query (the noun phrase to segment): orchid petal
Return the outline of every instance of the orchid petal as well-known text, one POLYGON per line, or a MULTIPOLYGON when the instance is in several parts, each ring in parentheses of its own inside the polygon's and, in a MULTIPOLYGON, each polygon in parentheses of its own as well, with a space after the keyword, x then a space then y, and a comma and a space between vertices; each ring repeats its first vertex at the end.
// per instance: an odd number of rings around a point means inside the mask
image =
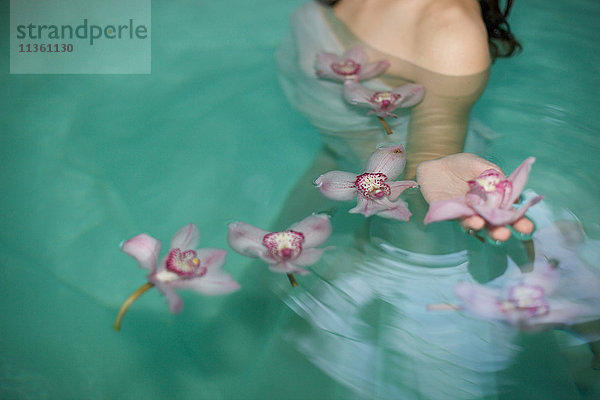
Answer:
POLYGON ((344 96, 347 101, 351 104, 369 108, 374 106, 368 101, 375 92, 371 90, 356 82, 348 80, 344 82, 344 96))
POLYGON ((528 285, 537 286, 543 289, 548 294, 552 293, 558 286, 560 275, 557 268, 549 262, 545 261, 546 262, 536 263, 535 268, 529 273, 525 275, 523 282, 528 285))
POLYGON ((263 237, 270 232, 242 222, 236 222, 229 225, 227 238, 229 246, 238 253, 251 257, 260 257, 263 252, 264 252, 265 248, 262 242, 263 237))
POLYGON ((258 258, 270 265, 274 265, 280 263, 281 261, 277 259, 275 259, 272 255, 265 251, 258 255, 258 258))
POLYGON ((121 246, 121 250, 135 259, 141 268, 151 271, 155 270, 157 266, 157 262, 161 247, 161 242, 158 240, 146 234, 140 234, 128 240, 121 246))
POLYGON ((455 294, 462 300, 464 308, 482 317, 492 319, 497 319, 502 317, 502 312, 498 303, 498 297, 499 291, 494 289, 488 288, 482 285, 463 282, 459 282, 455 287, 455 294))
POLYGON ((415 105, 422 101, 425 91, 424 86, 419 84, 407 84, 396 88, 391 92, 395 94, 399 94, 402 96, 395 103, 395 108, 407 108, 415 105))
POLYGON ((331 235, 332 229, 331 223, 328 216, 323 214, 319 214, 317 215, 312 215, 297 223, 291 226, 290 229, 304 234, 305 239, 303 243, 304 251, 303 249, 302 254, 306 253, 306 248, 316 247, 324 243, 329 237, 331 235))
POLYGON ((308 274, 308 271, 295 265, 288 261, 284 262, 280 262, 273 264, 269 264, 269 269, 274 272, 280 273, 295 274, 299 274, 304 275, 308 274))
POLYGON ((487 195, 484 189, 480 187, 475 187, 470 190, 465 196, 465 200, 467 205, 469 206, 478 205, 484 204, 487 195))
POLYGON ((357 190, 354 184, 356 179, 356 175, 348 172, 338 171, 331 171, 320 176, 315 182, 321 193, 326 197, 334 200, 345 201, 352 200, 356 195, 357 190))
POLYGON ((193 224, 188 224, 177 231, 174 235, 171 241, 171 248, 188 249, 193 249, 198 246, 200 237, 200 233, 197 227, 193 224))
POLYGON ((367 217, 377 214, 381 216, 387 216, 389 218, 399 219, 405 221, 409 218, 411 214, 404 201, 399 199, 394 202, 389 201, 387 198, 377 199, 373 199, 362 196, 358 198, 357 206, 350 210, 349 213, 360 213, 367 217), (386 215, 382 215, 383 212, 386 215))
POLYGON ((423 223, 428 224, 434 222, 455 219, 475 215, 476 213, 466 202, 465 197, 461 198, 451 199, 431 202, 423 223))
POLYGON ((158 290, 164 295, 167 301, 169 308, 170 312, 174 313, 178 313, 182 310, 183 306, 183 302, 181 298, 173 289, 170 284, 156 279, 152 275, 148 277, 149 282, 153 283, 158 290))
POLYGON ((346 51, 341 57, 332 53, 324 52, 318 53, 315 59, 314 68, 318 77, 330 79, 343 82, 349 80, 365 80, 376 76, 385 71, 390 65, 388 61, 381 61, 369 63, 368 56, 361 46, 356 46, 346 51), (358 67, 355 74, 351 74, 345 75, 334 69, 333 64, 345 64, 351 62, 358 67))
POLYGON ((501 226, 513 223, 514 222, 521 217, 525 213, 513 208, 507 210, 496 208, 489 207, 485 205, 474 205, 472 206, 476 213, 486 220, 487 223, 494 226, 501 226))
POLYGON ((326 52, 322 52, 317 54, 315 61, 315 67, 320 66, 318 67, 322 67, 318 69, 329 69, 331 63, 338 61, 339 57, 336 55, 332 53, 326 52))
POLYGON ((512 191, 507 203, 508 205, 512 205, 520 196, 524 188, 528 178, 532 165, 535 161, 535 157, 529 157, 521 163, 521 165, 514 170, 508 178, 508 179, 512 184, 512 191))
POLYGON ((388 184, 391 190, 391 193, 389 197, 392 201, 396 200, 401 193, 410 188, 414 188, 418 186, 417 182, 408 180, 398 181, 389 182, 388 184))
POLYGON ((332 249, 332 247, 327 247, 325 248, 315 248, 303 249, 302 253, 292 262, 300 266, 306 266, 311 265, 317 262, 321 257, 324 251, 332 249))
POLYGON ((507 210, 496 208, 491 208, 484 205, 471 205, 472 208, 491 225, 499 226, 513 223, 525 215, 527 209, 543 199, 543 196, 538 196, 522 206, 518 209, 512 207, 507 210))
POLYGON ((503 203, 504 193, 496 190, 496 191, 485 192, 485 197, 484 206, 491 208, 512 208, 512 203, 509 203, 508 207, 502 207, 503 203))
POLYGON ((388 111, 384 111, 380 109, 372 109, 374 110, 370 110, 367 114, 372 115, 376 115, 383 118, 398 118, 398 115, 388 111))
POLYGON ((365 172, 372 173, 382 173, 387 176, 390 181, 398 177, 404 169, 406 161, 406 154, 403 145, 397 145, 395 146, 381 147, 375 150, 366 162, 365 172))
POLYGON ((182 289, 190 289, 205 295, 219 295, 234 292, 242 287, 229 274, 219 270, 214 270, 201 277, 189 279, 180 280, 172 282, 171 286, 182 289))
POLYGON ((365 65, 363 65, 359 74, 359 80, 366 80, 374 77, 383 73, 388 67, 389 69, 390 63, 386 60, 376 62, 365 65))
POLYGON ((317 76, 321 78, 334 79, 332 80, 344 81, 345 78, 337 74, 331 70, 331 64, 338 61, 339 57, 334 54, 330 53, 318 53, 316 57, 314 66, 317 76))
POLYGON ((591 311, 579 304, 562 301, 560 302, 555 302, 551 305, 550 310, 546 315, 536 316, 527 320, 522 321, 525 326, 535 329, 538 325, 561 325, 570 323, 577 317, 591 311))
POLYGON ((341 60, 352 60, 358 64, 365 65, 368 61, 368 57, 364 49, 360 46, 355 46, 344 53, 342 57, 338 58, 341 60))
POLYGON ((399 199, 391 203, 388 199, 384 199, 381 201, 386 208, 383 210, 378 212, 377 215, 381 217, 399 220, 404 221, 408 221, 412 215, 408 207, 407 203, 400 199, 399 199))
POLYGON ((349 210, 349 213, 355 214, 359 213, 364 215, 365 217, 369 217, 377 212, 381 210, 381 207, 378 208, 373 200, 362 196, 359 196, 357 200, 357 205, 353 208, 349 210))
POLYGON ((227 251, 222 249, 203 248, 196 250, 197 257, 200 261, 200 266, 209 269, 215 270, 219 269, 224 265, 227 251))

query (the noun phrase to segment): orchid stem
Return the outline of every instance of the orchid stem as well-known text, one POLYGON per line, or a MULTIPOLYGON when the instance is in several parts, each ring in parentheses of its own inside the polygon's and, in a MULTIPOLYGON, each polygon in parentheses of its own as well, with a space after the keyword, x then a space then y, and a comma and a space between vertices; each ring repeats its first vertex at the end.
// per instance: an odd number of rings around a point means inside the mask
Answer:
POLYGON ((297 287, 298 285, 298 283, 293 275, 294 274, 288 273, 287 276, 292 287, 297 287))
POLYGON ((148 282, 143 285, 130 295, 125 301, 122 305, 120 309, 114 324, 114 330, 120 330, 121 322, 126 312, 131 305, 143 294, 154 286, 154 284, 148 282))
POLYGON ((381 122, 383 125, 385 129, 387 134, 390 135, 393 133, 390 127, 383 117, 379 116, 378 117, 378 118, 381 122))

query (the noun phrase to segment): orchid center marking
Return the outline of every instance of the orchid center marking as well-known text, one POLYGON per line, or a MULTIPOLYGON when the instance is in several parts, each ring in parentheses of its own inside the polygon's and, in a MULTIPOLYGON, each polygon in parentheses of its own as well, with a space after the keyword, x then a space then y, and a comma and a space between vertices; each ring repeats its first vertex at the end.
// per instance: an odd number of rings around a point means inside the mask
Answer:
POLYGON ((181 277, 196 277, 203 276, 207 272, 206 268, 202 267, 199 259, 195 250, 187 250, 183 251, 178 248, 173 248, 169 253, 166 260, 166 269, 176 274, 181 277))
POLYGON ((330 65, 331 69, 337 74, 350 77, 358 74, 361 68, 361 65, 350 59, 349 60, 345 60, 341 62, 335 62, 330 65))
POLYGON ((380 198, 387 195, 389 196, 391 192, 390 186, 384 183, 388 178, 385 174, 381 173, 364 173, 356 177, 355 185, 359 193, 366 197, 380 198))
POLYGON ((263 243, 267 248, 269 254, 277 260, 282 261, 289 260, 297 257, 302 251, 302 243, 304 242, 305 238, 303 234, 292 230, 280 232, 274 232, 267 234, 263 237, 263 243))
POLYGON ((543 298, 544 292, 542 288, 534 286, 523 285, 519 285, 512 288, 509 298, 518 308, 529 308, 539 304, 539 300, 543 298))
POLYGON ((501 182, 501 180, 499 176, 489 175, 482 177, 475 180, 475 182, 481 186, 486 192, 492 192, 496 190, 496 186, 501 182))
POLYGON ((545 300, 545 293, 544 289, 538 286, 534 286, 525 284, 519 284, 511 288, 507 300, 502 302, 502 307, 504 311, 515 310, 527 311, 531 316, 536 315, 543 315, 549 313, 549 307, 545 300))
POLYGON ((389 107, 391 105, 402 96, 399 94, 395 94, 387 91, 385 92, 377 92, 370 98, 369 102, 380 105, 383 108, 389 107))

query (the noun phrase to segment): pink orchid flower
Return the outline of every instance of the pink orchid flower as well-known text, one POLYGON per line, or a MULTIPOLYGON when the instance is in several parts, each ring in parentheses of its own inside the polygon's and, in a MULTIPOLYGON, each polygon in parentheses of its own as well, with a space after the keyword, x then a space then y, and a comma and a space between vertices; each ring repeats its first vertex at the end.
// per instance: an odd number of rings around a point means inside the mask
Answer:
POLYGON ((470 189, 466 195, 460 198, 432 202, 425 218, 425 224, 433 222, 479 215, 490 224, 496 226, 511 224, 523 217, 528 208, 540 201, 544 196, 537 196, 517 209, 512 206, 519 198, 525 186, 532 165, 535 161, 535 157, 529 157, 507 178, 500 172, 494 169, 488 169, 474 180, 468 182, 470 189))
POLYGON ((369 63, 368 56, 360 45, 348 50, 341 56, 326 52, 318 53, 315 62, 315 69, 318 77, 339 81, 354 80, 358 81, 372 78, 384 72, 389 66, 389 62, 384 60, 377 62, 369 63))
POLYGON ((411 215, 406 203, 398 197, 406 189, 416 187, 417 183, 413 181, 392 181, 402 173, 406 161, 404 147, 401 145, 378 148, 368 159, 363 173, 356 175, 350 172, 336 171, 327 172, 319 177, 315 182, 322 194, 326 197, 334 200, 347 201, 357 198, 357 206, 348 212, 353 213, 361 213, 367 217, 376 214, 382 217, 400 220, 408 221, 411 215))
POLYGON ((288 230, 280 232, 270 232, 242 222, 233 223, 229 225, 228 236, 228 242, 231 248, 237 252, 248 257, 259 258, 268 263, 271 270, 287 274, 293 286, 297 285, 290 274, 296 273, 305 274, 309 272, 301 267, 315 264, 327 248, 316 248, 325 242, 331 234, 332 228, 328 216, 320 214, 310 216, 291 226, 288 230))
POLYGON ((552 298, 552 294, 558 286, 560 277, 557 268, 550 262, 545 260, 537 265, 532 272, 524 274, 517 282, 500 288, 494 288, 474 283, 461 282, 455 288, 456 295, 463 301, 460 308, 486 319, 500 320, 526 330, 541 329, 566 324, 575 317, 586 312, 585 308, 569 301, 552 298))
POLYGON ((157 266, 161 245, 160 241, 146 234, 140 234, 128 240, 122 245, 121 250, 135 259, 141 268, 149 270, 151 274, 147 276, 148 283, 137 291, 124 303, 114 328, 119 329, 121 318, 131 303, 147 290, 154 286, 165 295, 171 312, 176 313, 180 312, 183 305, 181 297, 175 293, 175 289, 191 289, 206 295, 215 295, 229 293, 239 289, 240 285, 228 274, 220 270, 224 263, 227 251, 220 249, 197 249, 200 234, 195 224, 189 224, 178 230, 172 239, 169 251, 157 266))
POLYGON ((344 82, 344 97, 351 104, 372 109, 367 114, 374 114, 382 118, 387 117, 397 118, 397 115, 391 112, 399 108, 407 108, 416 105, 423 99, 424 93, 424 86, 417 84, 407 84, 390 91, 378 91, 370 90, 357 82, 349 81, 344 82))

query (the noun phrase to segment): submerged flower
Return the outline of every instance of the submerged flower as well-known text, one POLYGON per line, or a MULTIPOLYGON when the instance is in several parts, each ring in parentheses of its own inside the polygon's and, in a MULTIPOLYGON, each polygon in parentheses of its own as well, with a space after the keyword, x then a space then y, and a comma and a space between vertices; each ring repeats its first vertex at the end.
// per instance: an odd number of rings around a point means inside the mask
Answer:
POLYGON ((340 81, 353 80, 359 81, 372 78, 384 72, 390 65, 388 61, 382 61, 369 63, 368 57, 360 45, 348 50, 341 56, 325 52, 318 53, 315 62, 315 70, 318 77, 340 81))
POLYGON ((468 182, 470 189, 466 195, 460 198, 432 202, 425 218, 425 224, 440 221, 479 215, 491 225, 497 226, 511 224, 523 217, 528 208, 541 200, 544 196, 537 196, 527 203, 522 205, 518 210, 512 206, 518 200, 525 185, 532 165, 535 161, 535 157, 529 157, 507 178, 504 174, 494 169, 488 169, 474 180, 468 182))
POLYGON ((509 287, 508 292, 504 299, 499 302, 501 312, 506 315, 517 314, 517 319, 522 318, 527 318, 549 314, 549 306, 546 297, 546 292, 542 286, 522 282, 509 287))
POLYGON ((293 225, 287 231, 277 232, 270 232, 242 222, 233 223, 229 225, 228 236, 228 242, 232 249, 245 256, 259 258, 268 263, 272 271, 285 273, 289 275, 295 273, 305 274, 308 272, 301 267, 313 264, 319 260, 322 254, 328 248, 315 248, 325 242, 330 236, 332 229, 328 215, 312 215, 293 225))
POLYGON ((406 160, 403 146, 398 145, 389 147, 382 147, 376 150, 368 159, 364 172, 358 175, 349 172, 337 171, 328 172, 320 176, 315 182, 322 194, 326 197, 335 200, 348 201, 357 196, 357 206, 348 212, 352 213, 361 213, 367 217, 376 214, 382 217, 408 221, 411 215, 406 203, 398 197, 404 190, 418 186, 415 181, 392 181, 403 172, 406 160))
POLYGON ((350 103, 362 107, 371 108, 368 114, 374 114, 380 117, 397 117, 397 115, 391 112, 398 108, 405 108, 413 106, 419 103, 422 99, 424 95, 424 86, 417 84, 407 84, 390 91, 374 91, 367 88, 357 82, 348 81, 344 83, 344 97, 350 103))
POLYGON ((456 295, 463 301, 460 308, 486 319, 500 320, 524 329, 534 329, 539 327, 561 325, 569 322, 575 317, 586 312, 585 308, 574 303, 563 300, 550 298, 552 294, 558 286, 560 277, 557 268, 549 261, 539 262, 532 272, 524 274, 517 282, 500 288, 495 288, 475 283, 460 282, 455 288, 456 295))
POLYGON ((131 303, 147 290, 154 286, 165 295, 171 312, 176 313, 180 312, 182 308, 182 301, 180 296, 176 294, 174 289, 191 289, 206 295, 215 295, 229 293, 240 288, 239 284, 228 274, 220 270, 224 263, 227 251, 220 249, 197 249, 200 233, 195 225, 190 224, 183 227, 177 231, 171 241, 169 252, 157 266, 161 245, 160 241, 146 234, 141 234, 128 240, 122 245, 121 250, 136 259, 140 267, 151 271, 147 277, 148 283, 140 288, 124 303, 114 328, 119 328, 121 318, 131 303))

